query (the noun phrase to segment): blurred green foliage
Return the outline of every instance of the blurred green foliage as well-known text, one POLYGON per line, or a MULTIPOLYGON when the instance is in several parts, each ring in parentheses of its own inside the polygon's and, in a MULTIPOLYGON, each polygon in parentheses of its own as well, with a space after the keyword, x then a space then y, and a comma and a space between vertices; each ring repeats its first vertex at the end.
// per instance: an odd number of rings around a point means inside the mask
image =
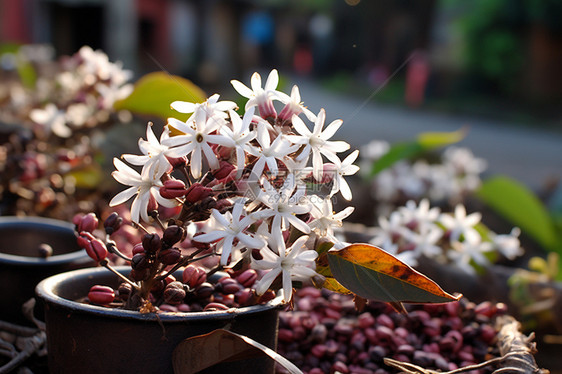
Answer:
POLYGON ((526 55, 526 45, 529 32, 533 27, 543 27, 551 32, 558 33, 562 32, 562 25, 559 21, 559 17, 562 12, 562 1, 558 0, 475 0, 468 2, 461 0, 442 0, 443 6, 463 9, 462 15, 458 20, 458 25, 464 38, 465 48, 465 62, 468 73, 484 80, 487 89, 495 87, 503 93, 510 93, 519 82, 517 78, 524 68, 526 55))

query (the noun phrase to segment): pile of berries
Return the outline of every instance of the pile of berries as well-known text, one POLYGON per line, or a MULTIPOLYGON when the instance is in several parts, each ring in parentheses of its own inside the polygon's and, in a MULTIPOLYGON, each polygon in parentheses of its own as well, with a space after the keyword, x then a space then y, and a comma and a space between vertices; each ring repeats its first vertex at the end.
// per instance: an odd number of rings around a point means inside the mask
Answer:
MULTIPOLYGON (((275 297, 274 291, 269 291, 258 297, 252 287, 256 280, 258 275, 255 270, 249 269, 239 273, 228 271, 219 271, 208 277, 205 270, 201 267, 189 264, 182 272, 175 273, 181 276, 181 281, 170 275, 152 288, 150 295, 150 300, 152 307, 161 312, 184 312, 215 311, 267 303, 275 297)), ((95 304, 121 308, 130 301, 132 286, 128 283, 122 282, 116 290, 110 287, 97 285, 92 287, 85 302, 95 304)))
MULTIPOLYGON (((352 297, 313 288, 303 288, 295 295, 295 311, 281 313, 277 351, 308 374, 334 373, 375 374, 392 373, 396 371, 382 362, 385 357, 418 365, 426 369, 448 371, 482 362, 498 354, 495 344, 497 332, 494 326, 494 317, 506 313, 506 305, 484 302, 477 305, 464 298, 457 302, 442 304, 406 305, 407 314, 396 313, 388 304, 369 302, 361 313, 357 311, 352 297)), ((474 374, 492 372, 483 370, 469 372, 474 374)), ((283 369, 279 367, 278 372, 283 374, 283 369)))

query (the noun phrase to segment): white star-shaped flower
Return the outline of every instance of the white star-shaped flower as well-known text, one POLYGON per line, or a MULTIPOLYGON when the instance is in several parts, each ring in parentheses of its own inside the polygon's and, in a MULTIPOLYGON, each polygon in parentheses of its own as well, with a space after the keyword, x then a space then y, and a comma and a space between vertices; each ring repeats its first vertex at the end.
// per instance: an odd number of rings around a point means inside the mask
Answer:
POLYGON ((351 189, 343 177, 355 174, 360 168, 352 163, 357 159, 359 154, 359 150, 355 150, 341 162, 339 160, 333 164, 334 170, 332 171, 333 175, 333 184, 331 193, 331 197, 339 191, 346 200, 350 201, 352 198, 352 194, 351 189))
POLYGON ((316 121, 316 115, 311 111, 305 107, 301 101, 300 93, 298 88, 295 84, 291 91, 291 95, 289 96, 281 92, 279 93, 281 100, 285 105, 279 114, 278 117, 281 121, 286 122, 292 120, 293 115, 298 115, 303 112, 307 118, 311 121, 316 121))
POLYGON ((299 204, 307 199, 304 196, 304 186, 299 185, 296 192, 293 195, 296 185, 294 174, 289 174, 286 179, 282 187, 278 190, 272 187, 266 179, 264 182, 265 191, 261 190, 258 199, 268 208, 252 213, 256 219, 265 219, 273 216, 271 227, 271 232, 280 234, 291 225, 300 231, 306 234, 310 233, 311 229, 305 222, 295 216, 298 214, 304 214, 309 212, 311 208, 307 205, 299 204))
POLYGON ((474 226, 479 223, 481 219, 481 215, 479 212, 475 212, 467 216, 465 206, 459 203, 455 208, 454 215, 447 213, 442 213, 439 218, 439 222, 448 230, 450 230, 450 242, 459 241, 462 234, 464 241, 468 241, 472 243, 481 242, 481 235, 475 230, 474 226))
POLYGON ((149 222, 148 209, 149 203, 153 198, 160 204, 166 207, 173 207, 177 205, 176 201, 165 199, 159 194, 159 188, 162 187, 162 182, 149 173, 147 168, 143 170, 141 175, 136 171, 117 158, 114 158, 114 164, 117 170, 112 172, 112 176, 120 183, 131 187, 119 193, 110 201, 109 206, 112 207, 125 202, 135 195, 131 208, 131 219, 135 222, 140 222, 138 217, 142 217, 143 221, 149 222))
POLYGON ((264 88, 262 88, 262 80, 260 75, 256 71, 251 78, 251 89, 239 81, 237 80, 231 80, 231 83, 236 91, 241 95, 249 99, 245 106, 245 111, 252 107, 257 106, 260 114, 264 118, 272 117, 274 118, 277 116, 272 99, 281 100, 281 95, 276 89, 279 82, 279 78, 277 70, 273 69, 270 73, 266 81, 264 88))
POLYGON ((146 132, 147 138, 146 140, 141 138, 138 142, 139 148, 143 155, 126 154, 122 155, 123 159, 133 165, 142 166, 149 169, 148 172, 156 178, 154 179, 159 179, 163 174, 171 170, 172 166, 166 157, 169 149, 169 147, 161 143, 169 138, 169 131, 165 128, 161 135, 159 142, 152 129, 152 123, 149 121, 146 132))
POLYGON ((219 162, 210 144, 217 144, 229 147, 234 147, 234 141, 226 136, 214 133, 223 124, 223 120, 219 117, 206 118, 205 111, 196 111, 188 123, 172 118, 168 118, 168 125, 180 131, 184 134, 171 137, 163 141, 163 145, 171 147, 168 151, 167 155, 171 157, 182 157, 191 154, 190 163, 190 170, 193 177, 197 179, 202 175, 202 153, 203 153, 211 169, 217 169, 219 166, 219 162))
POLYGON ((250 131, 249 127, 252 121, 255 109, 251 107, 244 115, 242 120, 237 113, 232 110, 229 111, 231 121, 232 129, 227 126, 222 126, 220 130, 221 133, 231 139, 234 143, 237 162, 237 178, 240 178, 245 165, 246 152, 250 153, 251 148, 250 143, 256 136, 256 132, 250 131))
POLYGON ((282 161, 285 156, 298 150, 298 145, 292 145, 284 137, 284 135, 279 134, 272 143, 271 140, 270 135, 264 123, 260 122, 258 124, 257 136, 256 138, 260 147, 251 147, 248 149, 250 153, 258 158, 252 169, 252 174, 258 177, 261 176, 266 164, 273 177, 276 177, 278 173, 277 159, 282 161))
POLYGON ((175 101, 171 103, 171 108, 181 113, 189 114, 201 110, 206 114, 207 118, 213 117, 217 115, 222 118, 227 118, 226 112, 230 110, 234 110, 237 106, 235 102, 229 101, 218 101, 220 96, 219 94, 215 94, 210 97, 203 103, 195 103, 180 101, 175 101))
POLYGON ((48 103, 44 109, 34 109, 30 111, 29 116, 32 121, 44 127, 47 133, 51 132, 60 137, 64 138, 68 138, 72 133, 71 129, 66 124, 65 110, 59 110, 53 103, 48 103))
POLYGON ((333 210, 332 200, 328 198, 321 198, 318 196, 314 195, 309 197, 309 200, 312 204, 312 208, 310 212, 314 220, 307 225, 320 236, 328 239, 333 242, 339 241, 334 234, 334 228, 338 228, 342 226, 342 221, 350 215, 354 211, 354 207, 348 207, 336 214, 333 210))
POLYGON ((294 115, 292 121, 294 128, 301 136, 293 135, 286 136, 292 143, 297 144, 304 145, 303 149, 297 157, 297 161, 307 159, 312 151, 313 176, 317 181, 321 180, 323 173, 323 169, 322 154, 332 162, 337 164, 340 160, 335 153, 347 151, 351 147, 348 143, 341 141, 328 141, 335 133, 344 122, 340 120, 336 120, 330 123, 326 129, 322 132, 326 116, 324 109, 321 109, 316 119, 313 131, 311 132, 300 118, 294 115))
POLYGON ((282 278, 283 298, 285 302, 291 301, 292 293, 292 280, 306 281, 317 275, 315 268, 315 260, 318 256, 317 252, 313 250, 308 250, 305 245, 309 236, 301 236, 288 249, 283 240, 276 237, 273 244, 274 250, 267 247, 262 248, 260 252, 263 258, 260 260, 253 259, 252 268, 260 270, 269 270, 256 284, 255 288, 258 295, 264 294, 275 280, 280 274, 282 278))
POLYGON ((217 248, 222 248, 221 258, 220 262, 222 266, 227 264, 233 248, 233 241, 237 239, 248 248, 261 248, 266 244, 264 240, 258 237, 253 236, 243 232, 255 221, 251 215, 243 216, 244 208, 244 204, 239 202, 234 204, 232 215, 229 211, 222 215, 214 208, 211 214, 215 220, 218 227, 217 230, 197 236, 195 241, 208 243, 220 240, 217 244, 217 248))

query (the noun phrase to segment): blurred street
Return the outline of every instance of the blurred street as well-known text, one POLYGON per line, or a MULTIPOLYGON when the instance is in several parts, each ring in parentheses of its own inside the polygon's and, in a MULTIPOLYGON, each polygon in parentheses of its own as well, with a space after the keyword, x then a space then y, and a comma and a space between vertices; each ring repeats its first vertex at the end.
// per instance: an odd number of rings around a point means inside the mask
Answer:
POLYGON ((334 138, 344 139, 356 147, 367 143, 374 138, 392 142, 412 140, 417 134, 424 132, 445 132, 454 131, 464 126, 468 127, 468 135, 458 144, 470 148, 476 156, 487 160, 488 164, 487 175, 502 174, 515 178, 533 189, 540 189, 550 178, 559 178, 562 173, 562 132, 551 132, 538 128, 527 128, 484 119, 448 115, 440 113, 378 105, 375 98, 364 104, 365 100, 361 100, 325 90, 313 81, 297 77, 288 80, 298 84, 304 103, 316 114, 321 108, 325 108, 327 113, 326 123, 338 118, 344 119, 344 124, 334 138))

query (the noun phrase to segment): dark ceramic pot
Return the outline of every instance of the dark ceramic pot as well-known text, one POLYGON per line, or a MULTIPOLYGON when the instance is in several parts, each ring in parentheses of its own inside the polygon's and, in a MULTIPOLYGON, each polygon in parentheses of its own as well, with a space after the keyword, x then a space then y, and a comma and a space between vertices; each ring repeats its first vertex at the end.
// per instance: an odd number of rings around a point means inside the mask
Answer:
MULTIPOLYGON (((224 311, 181 313, 142 314, 138 312, 94 306, 73 301, 85 296, 92 285, 99 284, 117 287, 119 278, 104 268, 78 270, 53 276, 41 282, 36 289, 36 293, 45 303, 45 317, 47 332, 49 371, 53 373, 173 373, 172 354, 177 345, 187 338, 211 332, 216 329, 226 328, 234 332, 245 335, 271 348, 276 349, 278 322, 278 315, 282 305, 278 300, 266 305, 260 305, 224 311)), ((267 358, 256 358, 217 365, 204 371, 206 373, 273 373, 275 363, 267 358)), ((119 271, 126 275, 130 268, 120 267, 119 271)))
POLYGON ((38 217, 6 217, 0 217, 0 290, 2 297, 0 297, 0 319, 16 323, 28 323, 21 311, 22 304, 34 296, 35 286, 43 279, 58 273, 94 265, 93 261, 88 257, 85 251, 80 249, 76 243, 73 225, 63 221, 38 217), (53 255, 47 258, 40 258, 38 248, 42 243, 50 245, 53 249, 53 255))

